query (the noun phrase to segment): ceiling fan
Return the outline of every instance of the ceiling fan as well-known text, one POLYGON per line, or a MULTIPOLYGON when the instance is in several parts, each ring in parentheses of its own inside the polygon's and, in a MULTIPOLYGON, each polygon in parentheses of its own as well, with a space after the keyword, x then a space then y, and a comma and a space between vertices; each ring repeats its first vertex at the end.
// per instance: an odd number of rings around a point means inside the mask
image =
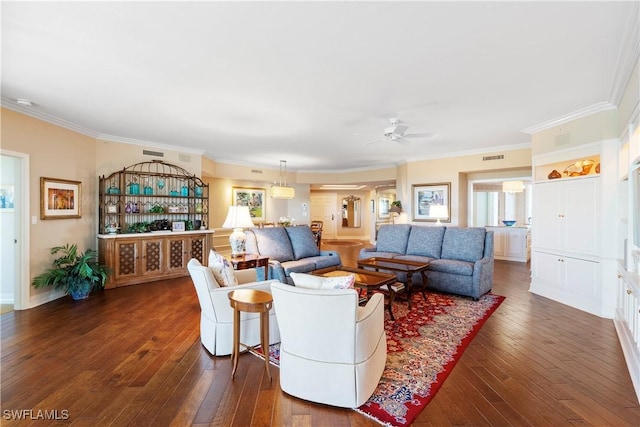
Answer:
POLYGON ((409 127, 407 124, 396 118, 391 118, 389 121, 391 126, 385 128, 383 132, 383 137, 366 143, 367 145, 386 140, 402 143, 409 142, 409 138, 427 138, 435 136, 435 133, 405 133, 409 127))

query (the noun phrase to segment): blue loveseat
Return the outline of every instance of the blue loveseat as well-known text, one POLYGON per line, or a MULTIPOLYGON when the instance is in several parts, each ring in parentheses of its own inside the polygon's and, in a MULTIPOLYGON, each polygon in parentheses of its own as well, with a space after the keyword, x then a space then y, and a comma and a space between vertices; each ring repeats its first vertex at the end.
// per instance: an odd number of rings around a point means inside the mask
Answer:
MULTIPOLYGON (((359 258, 383 257, 431 262, 427 271, 428 285, 429 289, 466 296, 476 299, 491 290, 493 282, 494 256, 494 239, 493 232, 481 227, 460 228, 462 227, 417 226, 408 224, 382 225, 378 232, 376 246, 372 248, 365 248, 360 251, 359 258)), ((422 284, 422 276, 417 274, 412 277, 413 284, 422 284)))
POLYGON ((306 225, 300 226, 257 228, 245 230, 247 253, 254 253, 269 257, 269 277, 264 279, 276 279, 283 283, 293 285, 293 281, 289 276, 290 272, 307 273, 314 270, 334 266, 341 266, 341 260, 339 254, 334 251, 320 251, 310 227, 306 225))

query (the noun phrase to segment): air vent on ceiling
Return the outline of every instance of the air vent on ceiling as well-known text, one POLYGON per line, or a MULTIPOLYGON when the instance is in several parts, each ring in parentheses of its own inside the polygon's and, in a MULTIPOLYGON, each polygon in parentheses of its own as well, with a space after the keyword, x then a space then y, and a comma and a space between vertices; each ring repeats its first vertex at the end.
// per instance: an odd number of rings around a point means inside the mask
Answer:
POLYGON ((160 157, 164 157, 164 153, 160 152, 147 150, 143 150, 143 155, 146 155, 160 157))
POLYGON ((483 161, 494 160, 504 159, 504 155, 496 155, 492 156, 483 156, 483 161))
POLYGON ((262 173, 264 172, 261 170, 255 169, 251 169, 251 173, 263 174, 262 173))

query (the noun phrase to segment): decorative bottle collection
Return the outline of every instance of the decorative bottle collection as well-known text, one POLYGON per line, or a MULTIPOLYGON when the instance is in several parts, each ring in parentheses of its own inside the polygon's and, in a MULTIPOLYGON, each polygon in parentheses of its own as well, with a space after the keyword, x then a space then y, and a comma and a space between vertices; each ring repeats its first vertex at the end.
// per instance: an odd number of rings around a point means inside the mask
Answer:
POLYGON ((201 179, 178 166, 160 161, 151 161, 138 163, 124 168, 120 171, 99 178, 99 222, 100 226, 99 233, 123 233, 164 232, 172 230, 189 230, 206 229, 208 210, 208 186, 201 179))

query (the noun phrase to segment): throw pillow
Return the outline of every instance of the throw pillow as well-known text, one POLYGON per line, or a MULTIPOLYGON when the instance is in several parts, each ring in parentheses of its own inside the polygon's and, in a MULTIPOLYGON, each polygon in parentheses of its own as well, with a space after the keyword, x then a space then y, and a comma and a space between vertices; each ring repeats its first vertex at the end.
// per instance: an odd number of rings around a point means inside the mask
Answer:
POLYGON ((209 265, 214 277, 220 286, 233 286, 238 284, 232 264, 222 255, 216 252, 212 251, 209 258, 209 265))
POLYGON ((290 275, 296 287, 311 289, 354 289, 355 275, 351 274, 343 276, 325 277, 302 273, 292 273, 290 275))
POLYGON ((305 225, 300 225, 302 226, 284 227, 290 239, 295 259, 298 260, 303 258, 312 257, 320 255, 320 251, 315 240, 312 232, 309 226, 305 225))

